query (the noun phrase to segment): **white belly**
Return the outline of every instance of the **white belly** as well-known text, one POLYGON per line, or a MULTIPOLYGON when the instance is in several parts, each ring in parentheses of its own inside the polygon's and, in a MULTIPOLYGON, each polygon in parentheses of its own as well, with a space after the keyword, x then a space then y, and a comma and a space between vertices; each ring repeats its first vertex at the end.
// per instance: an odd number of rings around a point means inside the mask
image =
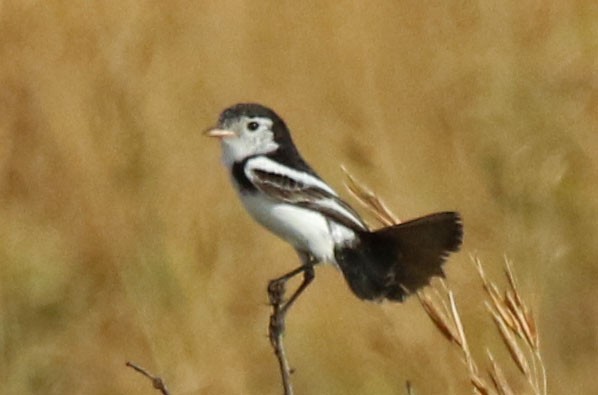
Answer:
POLYGON ((341 242, 354 236, 352 231, 342 226, 327 221, 325 217, 311 210, 294 206, 289 204, 278 203, 249 194, 240 196, 246 208, 255 220, 271 231, 291 244, 297 249, 310 252, 317 260, 326 262, 335 263, 334 250, 335 243, 341 242))

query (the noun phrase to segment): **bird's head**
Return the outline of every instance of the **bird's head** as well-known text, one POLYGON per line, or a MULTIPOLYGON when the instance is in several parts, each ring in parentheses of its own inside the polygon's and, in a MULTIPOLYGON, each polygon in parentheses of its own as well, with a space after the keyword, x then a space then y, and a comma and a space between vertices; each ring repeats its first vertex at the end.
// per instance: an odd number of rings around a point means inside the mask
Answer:
POLYGON ((221 113, 216 126, 209 129, 204 133, 208 136, 220 139, 223 151, 223 159, 226 165, 231 166, 235 162, 239 162, 251 156, 271 153, 282 147, 293 146, 288 129, 282 119, 272 110, 259 104, 247 103, 241 103, 227 108, 221 113))

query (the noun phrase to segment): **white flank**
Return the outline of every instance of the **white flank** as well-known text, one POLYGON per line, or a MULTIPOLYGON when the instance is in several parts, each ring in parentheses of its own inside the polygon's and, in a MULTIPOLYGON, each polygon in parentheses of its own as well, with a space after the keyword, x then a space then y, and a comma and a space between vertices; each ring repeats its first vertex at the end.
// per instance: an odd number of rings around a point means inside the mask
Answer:
POLYGON ((350 242, 355 236, 352 231, 340 225, 331 225, 325 217, 317 212, 289 204, 276 202, 262 195, 240 195, 244 205, 254 219, 272 232, 291 244, 297 249, 310 252, 318 261, 336 263, 334 256, 334 244, 350 242))

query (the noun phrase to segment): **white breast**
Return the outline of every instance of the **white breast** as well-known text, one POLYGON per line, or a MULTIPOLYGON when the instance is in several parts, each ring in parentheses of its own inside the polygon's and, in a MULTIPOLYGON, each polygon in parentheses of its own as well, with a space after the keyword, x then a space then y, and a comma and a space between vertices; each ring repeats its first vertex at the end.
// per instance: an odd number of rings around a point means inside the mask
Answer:
POLYGON ((325 262, 336 263, 334 257, 334 245, 355 237, 354 232, 340 225, 329 223, 324 216, 311 210, 284 203, 275 202, 266 198, 262 195, 242 194, 241 198, 246 208, 254 219, 271 231, 291 244, 296 248, 303 251, 309 251, 317 260, 325 262))

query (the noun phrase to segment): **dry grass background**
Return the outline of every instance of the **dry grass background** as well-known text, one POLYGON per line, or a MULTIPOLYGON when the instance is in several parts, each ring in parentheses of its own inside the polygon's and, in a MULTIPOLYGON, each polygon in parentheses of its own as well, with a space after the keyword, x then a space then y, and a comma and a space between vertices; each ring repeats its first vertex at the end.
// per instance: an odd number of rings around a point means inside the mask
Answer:
MULTIPOLYGON (((594 1, 549 1, 359 2, 139 1, 2 1, 0 7, 0 390, 4 394, 150 394, 150 383, 123 366, 128 358, 165 377, 173 394, 279 394, 278 370, 266 334, 269 310, 265 291, 266 281, 298 263, 290 248, 255 226, 242 210, 219 163, 219 147, 198 132, 214 123, 220 109, 237 101, 259 101, 273 106, 288 122, 303 153, 330 183, 342 190, 341 163, 376 191, 404 219, 443 209, 460 209, 466 221, 465 251, 451 259, 447 270, 474 353, 484 355, 485 349, 502 343, 480 301, 483 290, 467 252, 477 252, 490 276, 500 277, 504 253, 513 259, 522 292, 536 312, 551 393, 597 394, 598 342, 598 242, 598 7, 594 1)), ((465 366, 429 321, 415 298, 404 304, 370 304, 355 299, 333 268, 321 267, 314 283, 289 316, 287 342, 299 394, 403 394, 409 378, 418 394, 470 393, 465 366)))

